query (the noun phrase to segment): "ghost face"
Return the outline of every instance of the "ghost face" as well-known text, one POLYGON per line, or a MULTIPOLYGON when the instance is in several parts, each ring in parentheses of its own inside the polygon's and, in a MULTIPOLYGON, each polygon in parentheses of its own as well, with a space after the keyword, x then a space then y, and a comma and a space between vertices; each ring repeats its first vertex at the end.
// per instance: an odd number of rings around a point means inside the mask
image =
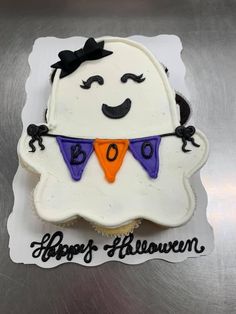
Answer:
POLYGON ((56 89, 56 96, 50 104, 48 119, 49 124, 53 121, 56 126, 54 131, 61 134, 78 137, 105 138, 128 138, 154 135, 173 131, 178 124, 176 109, 173 92, 169 86, 165 73, 162 66, 154 60, 150 54, 138 45, 128 43, 125 41, 112 41, 107 40, 105 48, 114 53, 102 59, 86 62, 81 65, 75 72, 62 79, 56 79, 54 82, 54 89, 56 89))

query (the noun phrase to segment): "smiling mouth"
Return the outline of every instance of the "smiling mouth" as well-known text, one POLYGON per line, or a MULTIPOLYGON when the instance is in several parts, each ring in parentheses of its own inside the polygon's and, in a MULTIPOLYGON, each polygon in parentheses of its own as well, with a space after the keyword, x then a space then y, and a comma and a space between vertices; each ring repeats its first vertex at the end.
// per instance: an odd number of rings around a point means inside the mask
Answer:
POLYGON ((105 116, 111 119, 118 119, 122 118, 126 116, 130 110, 131 106, 131 101, 128 97, 122 104, 114 107, 109 106, 105 104, 102 105, 102 111, 105 116))

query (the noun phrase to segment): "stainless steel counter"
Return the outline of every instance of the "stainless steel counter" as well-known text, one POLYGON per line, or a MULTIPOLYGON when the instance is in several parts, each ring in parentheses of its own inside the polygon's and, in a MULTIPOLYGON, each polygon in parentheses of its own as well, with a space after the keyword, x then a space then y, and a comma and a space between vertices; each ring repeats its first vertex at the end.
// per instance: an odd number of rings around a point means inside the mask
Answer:
POLYGON ((236 144, 236 60, 236 2, 232 0, 201 1, 189 0, 169 1, 145 0, 117 1, 106 0, 94 1, 68 1, 58 0, 39 1, 34 6, 30 0, 17 2, 2 0, 0 4, 0 177, 0 314, 17 313, 134 313, 236 313, 236 144), (13 204, 12 180, 18 165, 16 147, 21 131, 21 111, 25 101, 25 81, 29 73, 27 60, 35 38, 44 36, 68 37, 74 35, 94 36, 109 35, 125 36, 139 34, 150 36, 163 33, 178 35, 182 40, 184 47, 183 57, 187 70, 186 79, 191 95, 196 125, 206 133, 210 141, 211 151, 209 161, 202 171, 202 178, 209 196, 208 218, 214 228, 215 236, 215 250, 210 256, 193 259, 177 264, 172 264, 158 260, 153 260, 137 266, 129 266, 113 262, 94 268, 87 268, 76 265, 64 265, 55 269, 45 270, 37 267, 11 263, 9 256, 6 223, 13 204))

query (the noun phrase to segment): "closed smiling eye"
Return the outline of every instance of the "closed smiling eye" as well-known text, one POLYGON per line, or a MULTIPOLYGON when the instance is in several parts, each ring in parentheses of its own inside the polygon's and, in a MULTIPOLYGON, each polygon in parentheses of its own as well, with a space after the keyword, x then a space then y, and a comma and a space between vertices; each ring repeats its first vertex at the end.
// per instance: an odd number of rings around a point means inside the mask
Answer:
POLYGON ((138 83, 142 83, 145 79, 145 77, 143 77, 143 74, 137 75, 136 75, 132 73, 128 73, 124 74, 121 78, 121 82, 125 83, 130 79, 138 83))
POLYGON ((103 85, 104 84, 104 80, 103 77, 99 76, 100 75, 97 75, 89 77, 86 81, 82 81, 83 85, 80 85, 81 88, 86 89, 90 89, 90 88, 92 84, 92 83, 96 82, 100 85, 103 85))

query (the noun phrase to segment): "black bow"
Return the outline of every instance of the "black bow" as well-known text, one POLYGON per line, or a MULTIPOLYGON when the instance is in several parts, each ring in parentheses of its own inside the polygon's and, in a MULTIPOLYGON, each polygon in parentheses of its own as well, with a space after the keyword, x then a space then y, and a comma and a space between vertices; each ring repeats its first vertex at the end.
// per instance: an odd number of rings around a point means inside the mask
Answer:
POLYGON ((37 141, 42 151, 43 149, 44 151, 45 147, 43 144, 42 136, 47 134, 49 130, 47 126, 45 125, 40 125, 38 126, 34 124, 30 124, 27 129, 27 133, 31 138, 30 142, 29 140, 29 145, 31 149, 30 153, 31 152, 35 152, 36 150, 35 145, 34 147, 34 142, 37 141))
POLYGON ((61 70, 60 78, 62 78, 70 74, 76 70, 83 62, 91 60, 95 60, 103 58, 113 53, 114 52, 103 49, 104 45, 104 41, 98 42, 96 42, 94 38, 89 38, 85 43, 84 47, 76 51, 65 50, 60 52, 58 55, 60 59, 60 61, 52 65, 51 67, 56 69, 60 68, 61 70))
POLYGON ((182 148, 182 149, 184 152, 188 152, 192 150, 189 150, 185 149, 186 145, 187 145, 187 141, 190 141, 194 147, 200 147, 200 145, 196 143, 195 144, 194 138, 192 138, 195 132, 196 131, 194 126, 187 126, 189 127, 182 126, 178 126, 175 130, 175 135, 180 138, 181 138, 183 143, 182 148))

